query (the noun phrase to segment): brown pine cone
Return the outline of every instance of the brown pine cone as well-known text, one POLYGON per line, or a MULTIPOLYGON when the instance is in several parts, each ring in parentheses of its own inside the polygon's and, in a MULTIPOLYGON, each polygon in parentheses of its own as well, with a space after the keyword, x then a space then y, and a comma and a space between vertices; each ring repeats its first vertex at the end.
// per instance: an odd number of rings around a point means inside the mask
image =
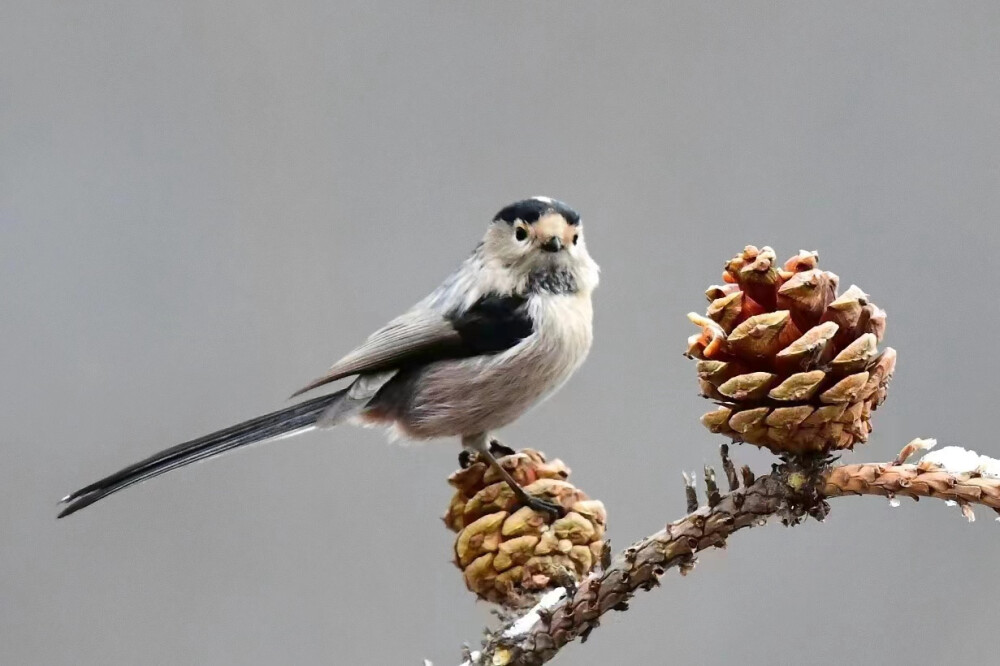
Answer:
POLYGON ((455 563, 463 572, 467 587, 482 599, 511 607, 531 606, 547 590, 562 586, 566 576, 579 582, 599 563, 606 520, 605 508, 600 501, 592 500, 566 480, 571 472, 559 459, 547 462, 542 452, 524 449, 499 458, 501 464, 530 494, 550 499, 568 511, 562 518, 537 512, 521 504, 499 474, 485 463, 474 459, 449 477, 449 483, 457 489, 444 518, 446 525, 458 534, 455 545, 455 563))
POLYGON ((687 356, 698 359, 697 370, 702 394, 721 405, 701 418, 706 427, 733 439, 766 447, 777 453, 801 454, 853 448, 857 442, 866 442, 871 431, 870 414, 884 401, 897 356, 893 348, 877 349, 887 326, 885 312, 870 302, 866 294, 854 284, 838 297, 838 276, 817 269, 818 253, 802 251, 779 267, 772 248, 749 246, 727 263, 723 277, 725 284, 711 287, 705 292, 710 302, 706 316, 688 314, 692 322, 702 327, 702 333, 689 338, 687 356))

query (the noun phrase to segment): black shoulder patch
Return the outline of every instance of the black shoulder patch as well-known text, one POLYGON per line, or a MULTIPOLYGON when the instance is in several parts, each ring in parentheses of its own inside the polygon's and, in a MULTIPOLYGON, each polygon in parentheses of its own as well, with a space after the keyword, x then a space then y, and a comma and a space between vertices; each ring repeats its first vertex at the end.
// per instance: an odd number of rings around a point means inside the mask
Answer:
POLYGON ((470 355, 476 355, 500 352, 513 347, 533 332, 533 324, 526 311, 526 298, 519 296, 488 295, 481 298, 468 309, 460 314, 449 315, 448 318, 460 336, 466 352, 470 355))
POLYGON ((552 212, 560 214, 571 225, 578 225, 580 221, 580 215, 566 204, 558 200, 533 198, 523 200, 509 205, 496 214, 494 221, 502 220, 512 225, 516 220, 520 220, 528 224, 532 224, 545 214, 552 212))

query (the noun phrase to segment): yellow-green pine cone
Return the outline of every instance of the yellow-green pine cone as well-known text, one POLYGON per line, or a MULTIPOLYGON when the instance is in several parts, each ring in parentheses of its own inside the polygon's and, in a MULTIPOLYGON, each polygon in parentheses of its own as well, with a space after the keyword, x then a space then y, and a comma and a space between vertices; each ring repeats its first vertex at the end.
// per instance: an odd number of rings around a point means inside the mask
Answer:
POLYGON ((500 476, 483 462, 472 460, 469 465, 451 475, 449 482, 456 490, 444 519, 447 526, 458 533, 455 544, 455 563, 462 570, 467 587, 482 599, 509 607, 521 607, 535 603, 540 594, 561 584, 566 575, 580 581, 599 563, 606 523, 606 513, 602 502, 590 499, 568 481, 569 469, 559 460, 547 461, 543 454, 530 448, 500 458, 500 463, 530 494, 547 498, 561 505, 567 512, 561 518, 539 513, 520 503, 500 476))

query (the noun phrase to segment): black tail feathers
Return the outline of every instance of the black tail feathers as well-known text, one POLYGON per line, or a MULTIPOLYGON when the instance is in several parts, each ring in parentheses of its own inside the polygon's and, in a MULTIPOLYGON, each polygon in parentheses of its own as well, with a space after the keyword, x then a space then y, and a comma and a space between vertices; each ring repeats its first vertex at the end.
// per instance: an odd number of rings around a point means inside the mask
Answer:
POLYGON ((185 465, 210 458, 240 447, 274 438, 315 424, 323 412, 343 397, 347 391, 340 391, 335 393, 314 398, 285 409, 270 413, 167 449, 104 478, 69 495, 61 500, 66 506, 57 517, 61 518, 70 515, 118 491, 185 465))

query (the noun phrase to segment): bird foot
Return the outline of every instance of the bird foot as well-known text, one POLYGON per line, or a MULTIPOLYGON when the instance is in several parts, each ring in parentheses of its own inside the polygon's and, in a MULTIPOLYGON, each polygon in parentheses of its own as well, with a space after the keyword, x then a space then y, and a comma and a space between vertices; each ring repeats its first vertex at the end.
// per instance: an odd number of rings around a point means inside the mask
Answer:
POLYGON ((531 495, 522 490, 524 496, 520 498, 523 504, 529 507, 536 512, 549 514, 557 518, 565 517, 566 513, 566 509, 562 506, 556 503, 538 496, 531 495))

